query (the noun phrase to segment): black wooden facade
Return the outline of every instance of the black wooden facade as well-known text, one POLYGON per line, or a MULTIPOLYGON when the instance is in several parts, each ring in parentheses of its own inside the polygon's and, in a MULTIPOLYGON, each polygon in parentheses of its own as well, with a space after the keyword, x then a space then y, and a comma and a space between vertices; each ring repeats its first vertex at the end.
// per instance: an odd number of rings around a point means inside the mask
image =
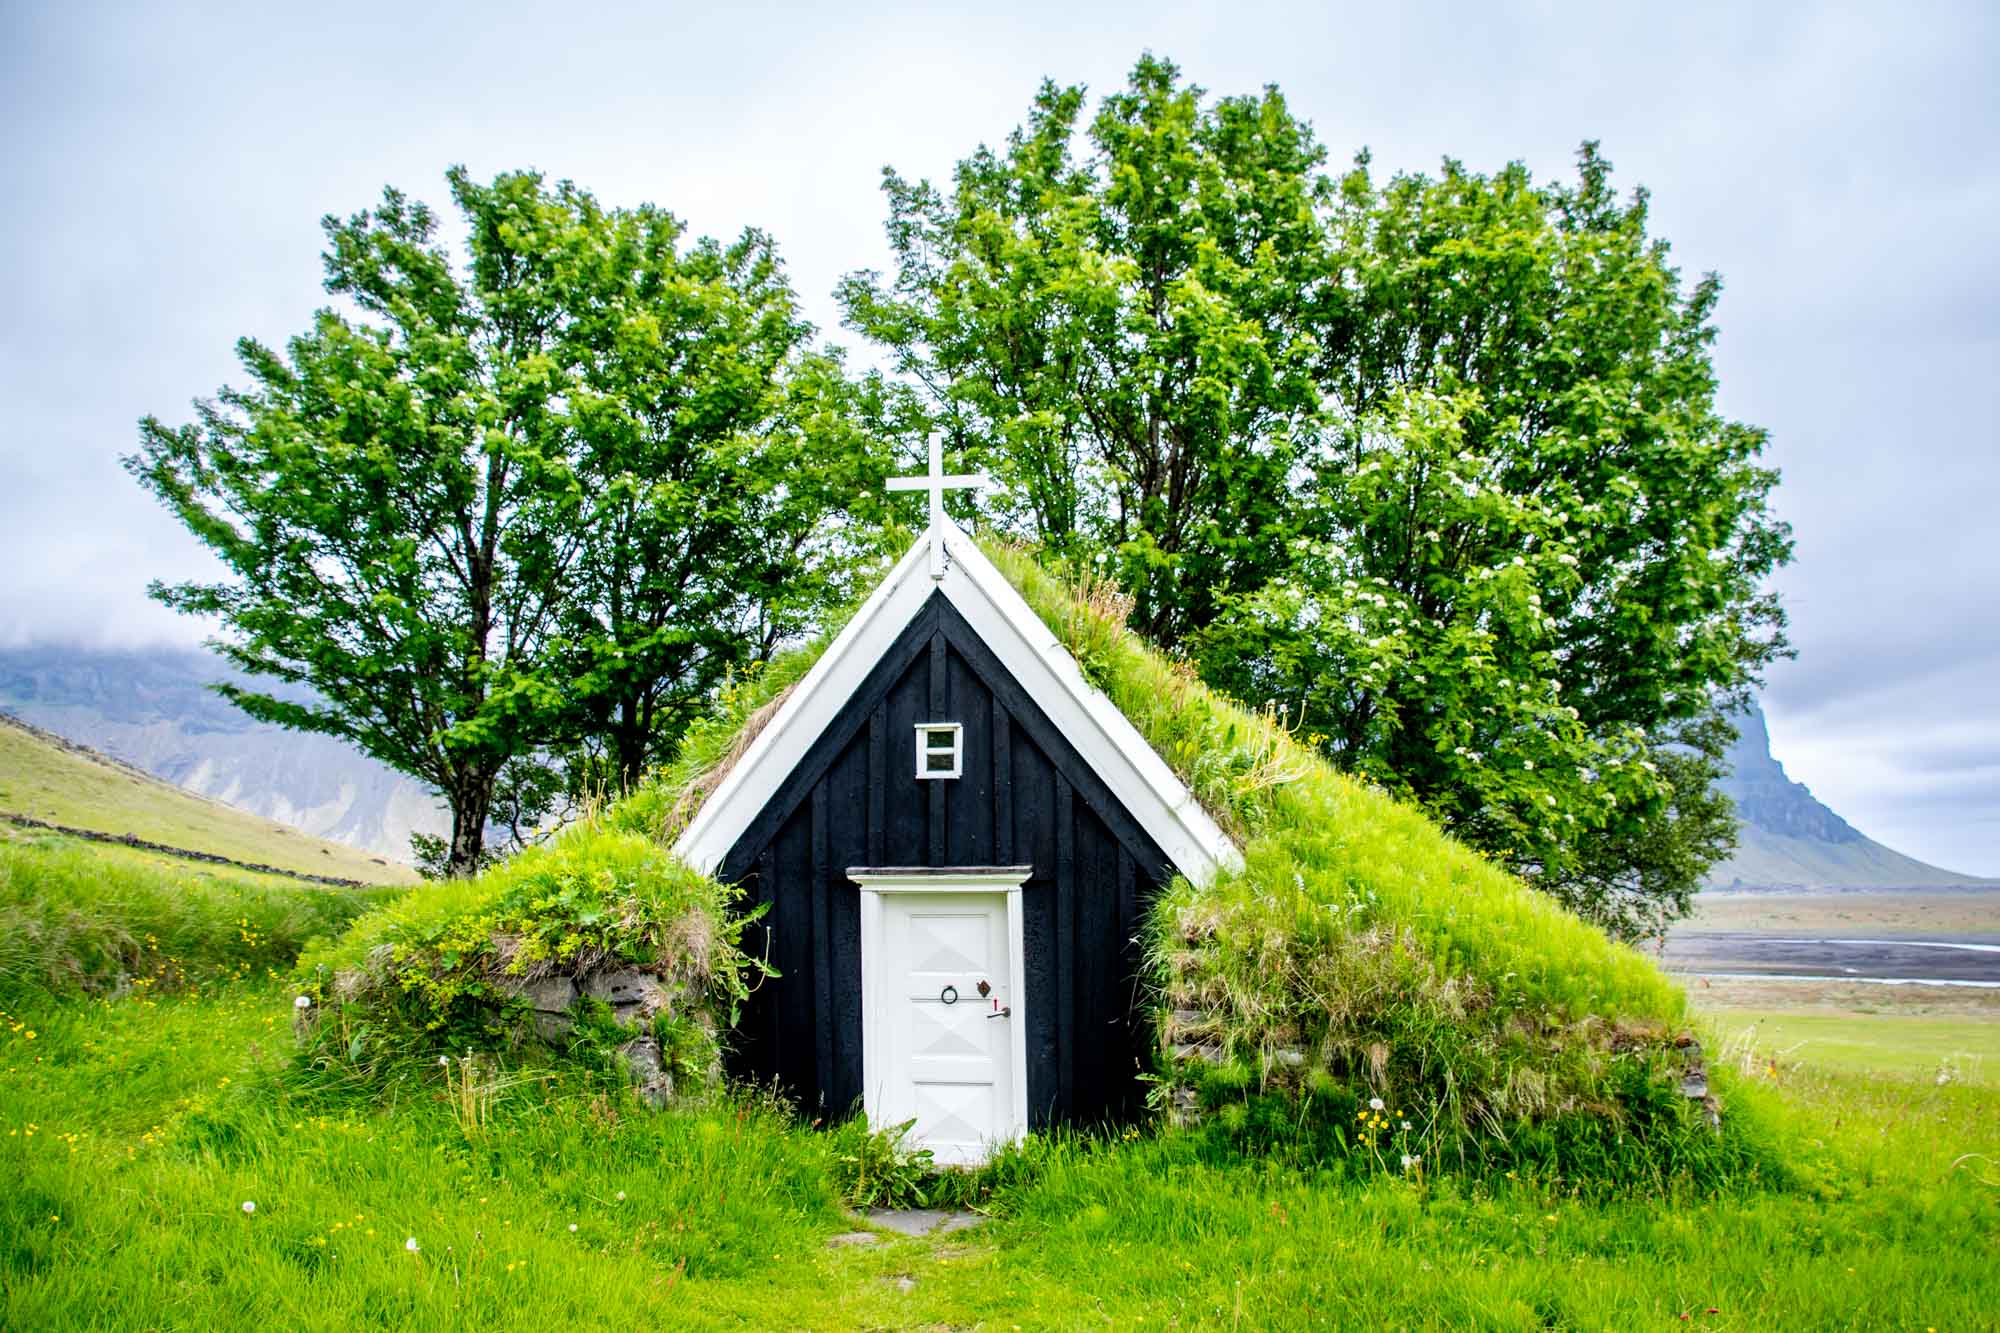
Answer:
POLYGON ((1151 1036, 1134 1012, 1141 913, 1172 872, 1168 860, 944 597, 935 592, 798 766, 789 774, 718 867, 722 880, 743 883, 751 903, 769 903, 767 915, 745 933, 745 949, 768 956, 782 976, 764 982, 747 1006, 730 1059, 734 1076, 778 1085, 811 1115, 845 1116, 862 1096, 862 1004, 859 891, 845 873, 847 866, 944 866, 1033 864, 1022 895, 1025 976, 1016 981, 1025 1011, 1029 1126, 1126 1120, 1139 1108, 1151 1036), (962 777, 919 781, 914 760, 916 726, 955 721, 964 727, 962 777))

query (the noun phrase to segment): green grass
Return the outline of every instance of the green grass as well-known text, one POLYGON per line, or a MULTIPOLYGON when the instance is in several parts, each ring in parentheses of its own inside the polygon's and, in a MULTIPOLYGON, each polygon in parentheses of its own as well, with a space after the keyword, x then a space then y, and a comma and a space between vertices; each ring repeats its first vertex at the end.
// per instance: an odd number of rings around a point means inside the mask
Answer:
POLYGON ((1860 1074, 1877 1073, 1920 1079, 1946 1078, 2000 1087, 2000 1019, 1964 1016, 1821 1014, 1780 1011, 1729 1010, 1718 1014, 1715 1021, 1727 1040, 1752 1044, 1760 1054, 1785 1066, 1804 1064, 1819 1069, 1860 1074))
POLYGON ((592 817, 476 876, 425 886, 363 916, 337 939, 319 941, 299 959, 298 984, 315 1002, 300 1019, 312 1067, 326 1077, 365 1079, 380 1091, 429 1070, 437 1056, 500 1051, 518 1060, 530 1046, 565 1068, 615 1074, 618 1049, 646 1035, 678 1087, 703 1087, 720 1075, 722 1028, 760 969, 738 949, 742 920, 731 913, 739 894, 688 867, 655 841, 592 817), (569 1005, 572 1021, 559 1032, 542 1030, 521 991, 531 983, 586 986, 606 972, 643 974, 655 993, 645 1020, 622 1020, 601 1002, 569 1005))
POLYGON ((317 839, 280 824, 214 802, 125 767, 63 749, 15 725, 0 720, 0 810, 51 823, 115 835, 128 834, 157 843, 287 870, 381 884, 414 882, 415 872, 357 849, 317 839))
POLYGON ((102 991, 125 985, 170 989, 248 975, 289 971, 307 940, 341 932, 364 911, 408 892, 398 888, 345 889, 227 871, 193 873, 176 864, 135 855, 105 855, 106 849, 68 839, 0 841, 0 1001, 38 992, 102 991))
POLYGON ((1714 1328, 1987 1327, 2000 1298, 2000 1171, 1967 1153, 2000 1151, 2000 1090, 1804 1071, 1782 1072, 1785 1120, 1810 1178, 1805 1187, 1583 1200, 1550 1180, 1331 1176, 1213 1155, 1191 1136, 1043 1143, 1020 1155, 982 1230, 946 1239, 829 1250, 825 1238, 856 1225, 838 1213, 826 1137, 743 1100, 655 1115, 564 1080, 521 1082, 497 1092, 485 1129, 468 1133, 454 1115, 443 1078, 391 1106, 300 1088, 289 1078, 289 990, 252 980, 193 996, 33 1002, 0 1022, 0 1327, 513 1327, 527 1309, 549 1326, 786 1327, 1630 1327, 1688 1322, 1714 1328))

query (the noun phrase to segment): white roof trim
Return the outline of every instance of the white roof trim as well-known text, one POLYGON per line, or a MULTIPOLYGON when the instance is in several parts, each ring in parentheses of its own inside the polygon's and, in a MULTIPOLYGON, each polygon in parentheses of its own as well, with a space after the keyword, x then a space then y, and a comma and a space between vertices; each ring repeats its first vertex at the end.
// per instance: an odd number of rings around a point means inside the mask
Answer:
POLYGON ((940 590, 1183 876, 1201 886, 1220 870, 1241 868, 1241 853, 1111 700, 1087 681, 1073 658, 970 537, 947 520, 926 530, 864 603, 695 814, 674 845, 676 855, 703 873, 713 873, 782 781, 795 769, 935 590, 940 590), (933 578, 929 556, 934 543, 942 547, 944 572, 933 578))

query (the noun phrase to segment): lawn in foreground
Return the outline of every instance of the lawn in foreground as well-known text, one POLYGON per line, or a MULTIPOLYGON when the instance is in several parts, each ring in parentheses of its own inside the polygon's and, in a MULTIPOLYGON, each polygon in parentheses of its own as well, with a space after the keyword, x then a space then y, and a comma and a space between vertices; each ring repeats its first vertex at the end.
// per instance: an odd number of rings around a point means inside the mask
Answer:
POLYGON ((0 1324, 9 1327, 512 1326, 522 1321, 689 1327, 1125 1326, 1624 1327, 1689 1320, 1715 1327, 1978 1327, 1999 1303, 2000 1171, 1964 1153, 2000 1154, 2000 1095, 1993 1088, 1789 1073, 1806 1190, 1727 1197, 1584 1202, 1548 1181, 1343 1180, 1202 1157, 1191 1140, 1066 1141, 1032 1151, 993 1199, 994 1221, 951 1239, 829 1250, 826 1237, 854 1226, 839 1211, 823 1138, 743 1102, 653 1116, 584 1088, 523 1081, 501 1095, 484 1130, 465 1131, 443 1098, 444 1071, 387 1107, 299 1094, 284 1077, 291 995, 269 984, 239 983, 191 997, 51 1002, 0 1019, 0 1324))

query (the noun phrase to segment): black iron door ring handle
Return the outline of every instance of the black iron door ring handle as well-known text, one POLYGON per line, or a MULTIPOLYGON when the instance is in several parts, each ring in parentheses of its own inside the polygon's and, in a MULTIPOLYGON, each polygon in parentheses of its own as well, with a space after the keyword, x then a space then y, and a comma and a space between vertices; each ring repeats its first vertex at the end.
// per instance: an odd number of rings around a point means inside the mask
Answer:
POLYGON ((941 1003, 948 1005, 955 1004, 960 997, 956 987, 948 984, 941 991, 939 996, 941 1003))

